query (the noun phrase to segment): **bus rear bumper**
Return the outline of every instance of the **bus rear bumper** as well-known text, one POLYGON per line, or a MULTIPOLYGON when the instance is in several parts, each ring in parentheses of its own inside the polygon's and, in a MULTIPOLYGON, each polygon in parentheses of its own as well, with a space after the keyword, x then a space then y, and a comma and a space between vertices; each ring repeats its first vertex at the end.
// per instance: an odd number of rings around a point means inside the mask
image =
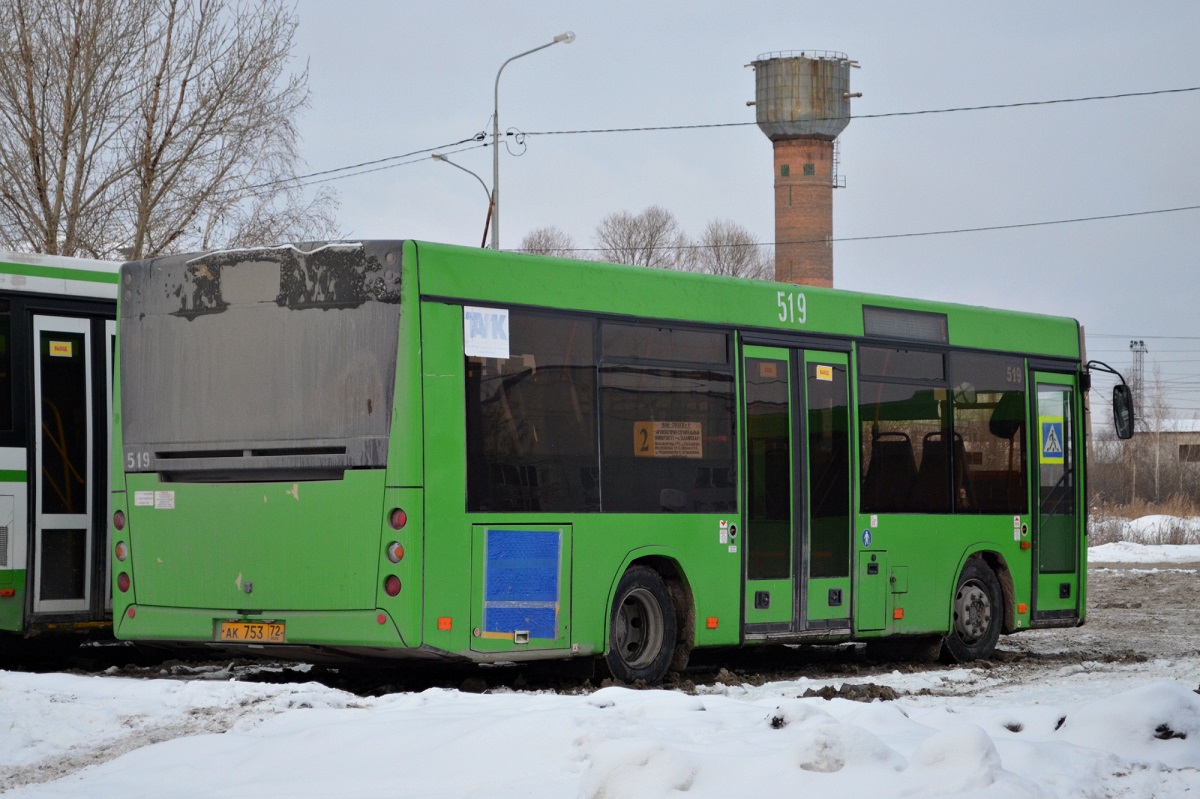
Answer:
POLYGON ((420 641, 407 642, 389 613, 382 609, 334 611, 266 611, 252 615, 240 614, 235 610, 199 608, 186 609, 134 604, 127 607, 113 622, 114 633, 118 639, 150 643, 199 645, 248 649, 285 651, 307 647, 342 649, 373 649, 411 652, 420 648, 420 641), (222 640, 222 624, 229 621, 254 626, 269 625, 273 628, 282 628, 280 638, 275 640, 222 640))

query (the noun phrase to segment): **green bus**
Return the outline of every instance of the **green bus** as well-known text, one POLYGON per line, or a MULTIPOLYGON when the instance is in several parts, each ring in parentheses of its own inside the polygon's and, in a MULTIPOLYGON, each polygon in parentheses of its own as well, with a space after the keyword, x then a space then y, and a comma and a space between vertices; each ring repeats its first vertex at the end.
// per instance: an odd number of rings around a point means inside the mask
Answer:
POLYGON ((110 386, 115 351, 118 262, 0 251, 0 633, 31 636, 54 631, 108 630, 111 614, 109 551, 109 436, 113 411, 110 386))
POLYGON ((119 300, 113 503, 114 630, 120 639, 241 648, 298 659, 333 654, 499 661, 599 657, 619 680, 655 682, 685 665, 692 648, 938 636, 956 660, 986 657, 1002 633, 1083 623, 1086 614, 1085 463, 1088 376, 1075 320, 823 289, 406 241, 290 245, 169 257, 124 265, 119 300))

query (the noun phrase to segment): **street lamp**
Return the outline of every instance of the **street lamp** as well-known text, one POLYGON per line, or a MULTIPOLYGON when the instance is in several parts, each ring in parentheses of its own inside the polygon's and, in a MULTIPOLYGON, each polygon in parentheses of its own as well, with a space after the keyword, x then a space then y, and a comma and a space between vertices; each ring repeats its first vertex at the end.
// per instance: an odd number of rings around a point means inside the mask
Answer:
POLYGON ((498 91, 500 76, 505 66, 517 59, 559 43, 572 43, 575 39, 575 33, 568 31, 554 37, 552 41, 516 55, 503 62, 496 75, 494 92, 493 137, 493 186, 491 194, 492 202, 492 248, 499 250, 499 154, 498 91))
POLYGON ((477 179, 484 190, 488 198, 488 210, 481 244, 481 248, 486 247, 487 241, 488 227, 493 214, 493 195, 481 177, 472 171, 448 159, 445 155, 438 153, 432 153, 431 158, 438 161, 443 162, 469 174, 477 179))

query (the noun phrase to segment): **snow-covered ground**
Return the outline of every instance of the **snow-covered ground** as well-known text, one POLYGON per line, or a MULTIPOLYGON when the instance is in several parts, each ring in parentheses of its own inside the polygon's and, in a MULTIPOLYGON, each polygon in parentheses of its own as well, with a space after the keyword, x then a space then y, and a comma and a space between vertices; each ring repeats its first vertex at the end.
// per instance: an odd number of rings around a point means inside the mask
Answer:
MULTIPOLYGON (((189 680, 0 672, 0 787, 19 797, 391 797, 789 797, 793 796, 1164 797, 1200 792, 1200 655, 1187 643, 1159 659, 1093 662, 1066 659, 1037 670, 1035 679, 1004 679, 990 666, 883 673, 846 680, 799 679, 756 686, 716 684, 688 693, 611 687, 576 696, 502 690, 481 694, 440 689, 365 698, 313 683, 273 685, 219 679, 189 680), (895 701, 800 698, 806 690, 845 682, 885 684, 900 695, 895 701)), ((1139 549, 1096 547, 1092 562, 1128 561, 1139 549)), ((1142 547, 1143 561, 1161 564, 1171 559, 1161 547, 1142 547)))

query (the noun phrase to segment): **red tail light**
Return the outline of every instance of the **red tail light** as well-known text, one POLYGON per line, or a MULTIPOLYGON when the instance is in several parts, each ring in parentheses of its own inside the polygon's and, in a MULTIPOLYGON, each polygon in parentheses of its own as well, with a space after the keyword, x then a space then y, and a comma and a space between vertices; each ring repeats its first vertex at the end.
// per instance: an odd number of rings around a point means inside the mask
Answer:
POLYGON ((388 596, 393 597, 397 596, 401 590, 401 581, 394 575, 389 575, 385 580, 384 585, 384 589, 388 596))
POLYGON ((121 572, 118 576, 117 581, 117 585, 120 591, 123 593, 129 590, 131 582, 127 573, 121 572))
POLYGON ((116 531, 124 531, 126 519, 124 512, 118 509, 113 516, 113 526, 116 531))
POLYGON ((407 524, 407 515, 404 510, 397 508, 392 510, 389 516, 389 523, 393 530, 400 530, 407 524))

